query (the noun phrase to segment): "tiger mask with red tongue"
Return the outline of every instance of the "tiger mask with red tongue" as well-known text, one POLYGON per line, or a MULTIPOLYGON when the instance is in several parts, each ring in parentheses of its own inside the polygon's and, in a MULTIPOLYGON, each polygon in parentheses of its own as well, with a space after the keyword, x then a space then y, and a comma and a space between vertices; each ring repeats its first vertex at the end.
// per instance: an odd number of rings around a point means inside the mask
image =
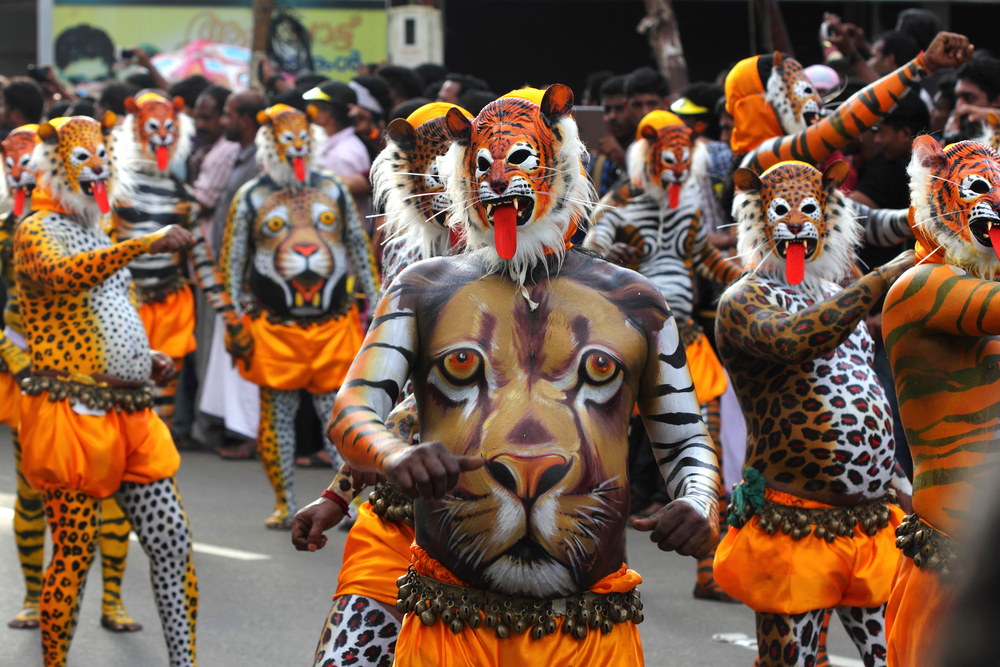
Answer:
POLYGON ((585 148, 579 138, 576 124, 570 115, 573 105, 573 93, 567 86, 556 84, 543 91, 531 88, 514 91, 487 105, 472 122, 454 108, 444 118, 453 143, 443 163, 449 195, 454 207, 449 220, 466 238, 470 250, 481 250, 491 271, 504 269, 521 285, 528 271, 551 254, 561 259, 574 226, 587 217, 597 198, 582 168, 585 148))
POLYGON ((260 126, 255 141, 257 149, 256 154, 257 165, 273 180, 279 189, 297 189, 303 187, 308 180, 314 145, 319 145, 325 138, 322 129, 315 125, 311 126, 307 114, 284 104, 276 104, 258 113, 257 119, 260 126))
POLYGON ((37 182, 36 174, 31 161, 37 137, 37 125, 32 124, 19 127, 9 133, 0 144, 0 155, 3 159, 2 166, 4 172, 0 176, 0 198, 13 197, 13 213, 18 219, 29 209, 28 200, 37 182))
POLYGON ((911 193, 911 223, 917 242, 917 259, 952 264, 984 280, 996 280, 1000 275, 1000 168, 1000 154, 988 146, 969 141, 960 142, 943 149, 931 136, 923 135, 914 140, 911 162, 908 167, 911 193))
POLYGON ((836 161, 822 173, 809 165, 799 162, 782 162, 759 175, 749 169, 739 168, 734 175, 736 191, 732 213, 737 221, 738 253, 747 266, 784 276, 786 282, 793 285, 804 283, 807 290, 822 281, 837 281, 851 274, 856 248, 860 242, 862 227, 852 216, 843 195, 836 189, 847 177, 849 170, 847 163, 836 161))
POLYGON ((696 161, 692 141, 692 132, 677 115, 666 111, 656 110, 644 116, 637 129, 636 140, 629 148, 627 159, 628 174, 633 184, 642 189, 661 206, 665 204, 671 209, 679 207, 682 188, 691 178, 695 163, 704 168, 704 156, 699 154, 696 161))
POLYGON ((165 173, 171 168, 182 168, 191 152, 195 128, 193 120, 181 111, 184 105, 183 98, 179 97, 170 100, 154 92, 146 92, 134 97, 126 98, 124 105, 128 115, 114 133, 115 156, 121 167, 151 173, 165 173))

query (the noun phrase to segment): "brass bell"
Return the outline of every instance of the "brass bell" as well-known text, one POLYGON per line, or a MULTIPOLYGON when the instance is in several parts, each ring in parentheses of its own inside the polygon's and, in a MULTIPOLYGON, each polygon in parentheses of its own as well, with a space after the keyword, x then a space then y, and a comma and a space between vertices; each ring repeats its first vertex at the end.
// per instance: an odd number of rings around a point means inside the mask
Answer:
POLYGON ((634 620, 635 624, 640 624, 644 621, 644 616, 641 611, 638 611, 635 616, 634 620))
POLYGON ((485 621, 486 627, 491 628, 495 628, 498 624, 499 621, 498 616, 495 612, 490 612, 486 617, 485 621))
POLYGON ((582 608, 577 615, 579 620, 583 623, 589 622, 590 618, 590 614, 588 609, 582 608))
POLYGON ((468 603, 463 603, 458 609, 458 617, 464 620, 468 619, 470 614, 471 610, 468 603))
POLYGON ((538 624, 533 626, 531 631, 531 635, 534 640, 540 640, 544 635, 544 629, 542 625, 538 624))
POLYGON ((562 626, 562 630, 564 634, 571 634, 574 630, 574 623, 571 617, 567 617, 562 626))
POLYGON ((555 619, 550 617, 545 621, 544 626, 546 634, 552 634, 556 631, 557 625, 555 619))
POLYGON ((480 615, 478 611, 470 614, 470 615, 466 621, 470 628, 474 630, 480 626, 482 617, 480 615))
POLYGON ((440 598, 435 598, 430 607, 431 611, 436 614, 440 614, 443 609, 443 604, 440 598))
POLYGON ((523 633, 527 627, 527 623, 524 617, 517 618, 512 627, 513 631, 518 634, 523 633))
POLYGON ((503 613, 502 618, 504 624, 508 625, 512 625, 514 621, 514 615, 509 609, 503 613))
POLYGON ((791 533, 792 531, 792 526, 790 522, 786 521, 782 524, 781 528, 783 533, 787 535, 791 533))
POLYGON ((602 623, 603 619, 602 615, 598 612, 595 612, 589 621, 589 625, 591 629, 595 629, 602 623))
POLYGON ((446 623, 450 623, 455 617, 455 613, 453 608, 449 607, 445 607, 440 613, 441 619, 446 623))
POLYGON ((574 627, 574 633, 577 639, 582 639, 586 637, 588 630, 587 623, 581 622, 574 627))
POLYGON ((459 634, 463 629, 464 625, 461 619, 456 618, 451 621, 450 626, 451 631, 455 634, 459 634))
POLYGON ((414 611, 417 615, 421 615, 429 609, 429 603, 425 600, 421 599, 415 606, 414 611))
POLYGON ((510 627, 505 624, 499 624, 495 629, 496 636, 500 639, 506 639, 510 634, 510 627))
POLYGON ((613 624, 610 619, 605 619, 601 625, 602 633, 607 634, 611 632, 613 628, 613 624))
POLYGON ((419 615, 421 622, 426 626, 430 626, 434 624, 436 620, 436 616, 431 610, 427 610, 419 615))
POLYGON ((408 611, 406 601, 402 599, 398 599, 396 603, 395 607, 398 613, 405 615, 408 611))
MULTIPOLYGON (((398 592, 398 598, 404 600, 408 598, 412 590, 412 586, 406 583, 400 584, 397 580, 398 592)), ((401 577, 400 580, 405 580, 405 577, 401 577)))

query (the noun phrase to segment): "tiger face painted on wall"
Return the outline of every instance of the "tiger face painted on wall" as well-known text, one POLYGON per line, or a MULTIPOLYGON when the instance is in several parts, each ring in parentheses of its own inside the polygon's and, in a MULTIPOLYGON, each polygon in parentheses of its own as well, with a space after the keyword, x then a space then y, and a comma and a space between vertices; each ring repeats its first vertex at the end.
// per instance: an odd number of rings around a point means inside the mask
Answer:
POLYGON ((444 103, 432 103, 419 108, 406 119, 395 119, 387 129, 388 144, 372 164, 371 176, 375 205, 385 213, 385 228, 389 239, 411 235, 421 248, 425 257, 440 256, 449 249, 448 214, 451 208, 451 201, 446 191, 442 163, 451 143, 444 116, 450 108, 455 108, 467 118, 472 119, 471 114, 459 107, 444 103))
POLYGON ((1000 274, 1000 169, 1000 155, 990 147, 974 142, 961 142, 944 149, 928 135, 914 140, 912 157, 908 170, 911 180, 911 225, 926 254, 937 252, 946 263, 956 266, 982 279, 995 280, 1000 274))
POLYGON ((692 133, 677 116, 669 112, 657 110, 650 113, 639 124, 636 140, 629 150, 628 159, 628 171, 631 181, 660 203, 667 201, 671 209, 677 208, 682 185, 690 179, 692 168, 692 133))
POLYGON ((37 125, 25 125, 10 132, 0 144, 0 154, 2 154, 4 174, 0 180, 1 198, 6 198, 12 191, 14 198, 13 213, 19 218, 25 210, 25 204, 35 187, 37 179, 35 171, 31 164, 32 155, 35 147, 37 134, 37 125))
POLYGON ((90 222, 96 223, 100 215, 109 213, 108 189, 121 185, 120 178, 114 178, 107 142, 107 138, 115 126, 115 115, 109 111, 100 123, 88 117, 63 117, 40 125, 37 132, 39 140, 32 157, 38 171, 39 184, 63 207, 82 216, 90 222))
POLYGON ((799 162, 783 162, 759 175, 747 168, 738 169, 734 176, 737 191, 733 209, 738 225, 738 252, 747 265, 784 274, 788 283, 797 284, 805 280, 814 287, 821 280, 836 281, 850 273, 854 250, 860 241, 860 229, 849 215, 845 197, 836 189, 848 175, 848 165, 838 160, 822 173, 807 164, 799 162))
POLYGON ((586 149, 579 139, 576 124, 570 115, 573 104, 572 91, 564 85, 556 84, 543 91, 528 89, 515 91, 487 105, 472 123, 457 110, 448 111, 446 122, 453 144, 446 157, 446 169, 449 174, 448 191, 456 210, 449 224, 457 225, 472 250, 485 248, 495 271, 505 267, 513 278, 523 283, 525 271, 541 262, 547 252, 562 256, 571 227, 586 216, 596 200, 590 181, 582 171, 582 159, 586 149))
POLYGON ((811 82, 805 74, 802 65, 793 58, 786 58, 779 52, 774 52, 771 71, 766 84, 765 98, 774 111, 785 134, 795 134, 820 121, 826 113, 822 99, 811 82))
POLYGON ((155 165, 158 171, 163 172, 172 166, 182 166, 190 155, 195 128, 192 119, 181 111, 184 105, 183 97, 175 97, 172 101, 154 92, 147 92, 136 97, 126 98, 124 105, 129 114, 115 133, 116 155, 130 162, 131 168, 155 165))
POLYGON ((256 157, 257 163, 280 188, 300 188, 306 180, 310 165, 314 140, 313 134, 317 133, 316 139, 318 144, 323 132, 316 126, 310 126, 307 114, 286 105, 278 104, 258 113, 257 119, 260 126, 255 141, 257 148, 256 157))
POLYGON ((310 187, 297 192, 282 190, 271 195, 259 206, 252 240, 256 249, 249 272, 249 285, 252 292, 275 314, 299 317, 314 317, 328 312, 333 304, 350 301, 345 298, 348 260, 343 241, 343 225, 339 206, 321 191, 310 187))

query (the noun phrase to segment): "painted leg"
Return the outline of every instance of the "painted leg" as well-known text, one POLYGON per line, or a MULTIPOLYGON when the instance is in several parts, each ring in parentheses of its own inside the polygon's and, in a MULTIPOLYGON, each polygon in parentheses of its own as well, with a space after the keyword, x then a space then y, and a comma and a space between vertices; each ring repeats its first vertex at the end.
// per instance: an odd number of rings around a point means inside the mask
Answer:
POLYGON ((34 629, 39 627, 39 609, 44 561, 45 512, 43 494, 32 489, 25 480, 21 467, 21 450, 17 430, 12 428, 11 435, 14 451, 17 480, 17 494, 15 502, 14 526, 15 542, 26 588, 22 611, 7 625, 12 628, 34 629))
POLYGON ((177 373, 167 386, 163 387, 154 387, 154 409, 157 414, 167 426, 169 430, 172 429, 175 407, 177 388, 180 375, 184 363, 184 359, 173 359, 177 373))
POLYGON ((856 645, 866 667, 884 667, 887 663, 887 640, 885 630, 885 620, 886 604, 876 608, 867 608, 853 607, 836 609, 838 614, 845 629, 856 645))
POLYGON ((327 438, 326 429, 329 424, 337 392, 333 391, 325 394, 311 394, 314 408, 319 419, 323 426, 323 441, 325 449, 331 461, 332 466, 334 470, 339 470, 343 463, 342 459, 334 444, 327 438))
POLYGON ((150 563, 152 585, 172 667, 196 667, 195 650, 195 636, 198 599, 197 579, 194 572, 191 548, 192 540, 186 515, 173 478, 169 478, 146 484, 124 482, 116 496, 126 515, 130 520, 150 563))
POLYGON ((348 664, 358 667, 389 667, 393 663, 396 640, 401 624, 401 617, 396 610, 373 599, 360 596, 346 595, 334 599, 332 608, 326 620, 316 651, 313 667, 331 667, 348 664))
POLYGON ((827 640, 830 621, 833 614, 833 610, 826 610, 820 635, 819 645, 817 651, 817 658, 816 667, 830 667, 829 656, 827 650, 827 640))
POLYGON ((100 501, 82 492, 65 489, 57 489, 45 492, 45 509, 53 541, 52 557, 43 579, 40 608, 40 621, 44 667, 64 667, 75 628, 87 573, 96 555, 100 501))
MULTIPOLYGON (((707 557, 697 560, 697 572, 696 585, 693 592, 694 598, 731 602, 738 602, 727 594, 714 580, 713 565, 716 551, 714 547, 707 557)), ((702 416, 705 421, 721 466, 722 456, 722 449, 720 435, 721 422, 720 417, 720 399, 714 399, 701 405, 702 416)), ((726 516, 727 500, 721 499, 719 505, 720 517, 726 516)), ((720 542, 726 533, 720 532, 720 542)))
POLYGON ((261 462, 274 490, 276 501, 274 513, 265 522, 265 526, 272 529, 286 530, 291 528, 292 518, 296 511, 296 504, 293 485, 293 466, 295 450, 295 417, 299 408, 300 401, 298 392, 277 390, 266 387, 260 387, 261 410, 258 437, 261 462))
POLYGON ((822 623, 826 610, 816 610, 795 615, 772 614, 757 612, 756 617, 758 648, 758 659, 756 664, 762 667, 815 667, 822 623))
POLYGON ((132 632, 141 630, 142 626, 129 616, 124 607, 121 598, 121 587, 128 554, 131 525, 114 497, 101 500, 101 515, 99 527, 99 546, 101 554, 103 585, 102 613, 101 622, 102 626, 114 632, 132 632))

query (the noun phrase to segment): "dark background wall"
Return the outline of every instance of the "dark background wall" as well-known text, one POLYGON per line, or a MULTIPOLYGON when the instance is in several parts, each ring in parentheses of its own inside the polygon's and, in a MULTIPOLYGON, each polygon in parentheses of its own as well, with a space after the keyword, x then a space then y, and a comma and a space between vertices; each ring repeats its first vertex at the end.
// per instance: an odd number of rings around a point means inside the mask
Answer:
POLYGON ((0 73, 8 76, 25 74, 27 64, 35 62, 37 21, 35 0, 0 0, 0 73))
MULTIPOLYGON (((641 65, 654 64, 647 41, 634 30, 646 12, 643 0, 447 0, 445 4, 446 41, 445 60, 451 70, 485 77, 496 93, 503 93, 527 83, 536 86, 557 82, 569 84, 580 97, 587 74, 604 68, 623 74, 641 65)), ((899 10, 911 7, 928 7, 944 16, 946 27, 969 36, 975 45, 1000 52, 996 29, 1000 24, 1000 3, 838 2, 797 2, 778 2, 798 60, 807 65, 822 61, 817 36, 824 11, 831 11, 865 28, 869 38, 893 27, 899 10)), ((723 69, 750 54, 748 4, 746 0, 673 0, 691 80, 712 80, 723 69)))

